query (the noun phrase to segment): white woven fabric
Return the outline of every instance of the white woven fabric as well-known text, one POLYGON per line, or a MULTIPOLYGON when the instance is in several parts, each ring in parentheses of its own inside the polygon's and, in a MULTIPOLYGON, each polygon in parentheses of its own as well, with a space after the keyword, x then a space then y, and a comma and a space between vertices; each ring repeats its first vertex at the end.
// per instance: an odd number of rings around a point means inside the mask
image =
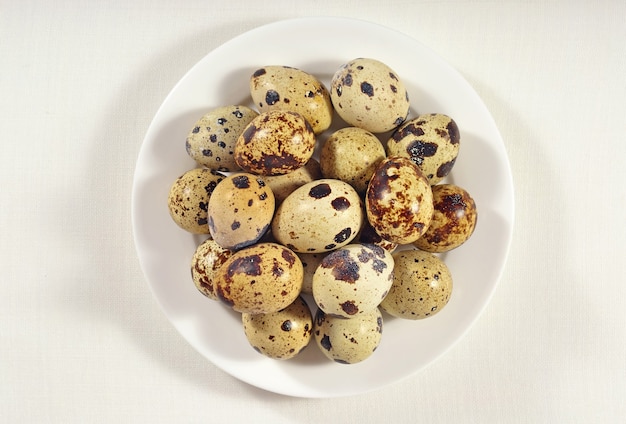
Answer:
POLYGON ((624 422, 626 390, 626 298, 624 249, 626 198, 624 166, 626 123, 626 3, 618 1, 395 1, 361 0, 301 2, 208 1, 31 1, 0 1, 0 271, 0 421, 10 423, 215 422, 330 423, 554 423, 624 422), (407 33, 436 51, 462 73, 482 97, 498 125, 508 151, 516 188, 516 225, 509 260, 501 282, 487 310, 466 337, 438 361, 419 374, 377 392, 346 398, 314 400, 278 396, 246 385, 216 368, 184 341, 161 312, 139 268, 131 234, 130 203, 132 177, 141 142, 155 112, 174 84, 205 54, 237 34, 274 20, 308 15, 341 15, 369 20, 407 33))

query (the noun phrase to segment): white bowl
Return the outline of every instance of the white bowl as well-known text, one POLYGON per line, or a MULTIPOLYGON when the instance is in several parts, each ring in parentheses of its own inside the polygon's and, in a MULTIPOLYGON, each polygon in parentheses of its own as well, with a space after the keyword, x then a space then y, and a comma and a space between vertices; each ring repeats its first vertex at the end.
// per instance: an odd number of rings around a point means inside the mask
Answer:
POLYGON ((138 157, 133 185, 132 214, 134 238, 142 270, 163 311, 184 339, 215 365, 240 380, 269 391, 299 397, 333 397, 358 394, 380 388, 415 374, 450 349, 474 324, 494 293, 506 260, 512 235, 514 212, 513 184, 509 163, 501 137, 491 115, 478 95, 460 74, 437 55, 415 40, 394 30, 364 21, 342 18, 303 18, 277 22, 254 29, 231 40, 208 54, 185 75, 165 99, 149 128, 138 157), (218 302, 207 299, 195 287, 190 276, 190 260, 200 239, 174 225, 166 206, 168 192, 173 180, 196 165, 185 152, 185 136, 197 119, 212 108, 234 104, 250 104, 248 82, 253 70, 266 65, 290 65, 314 74, 329 87, 330 78, 341 65, 356 57, 369 57, 382 61, 396 71, 407 87, 411 101, 410 117, 425 113, 445 113, 455 120, 461 132, 460 154, 448 180, 466 189, 476 201, 479 217, 475 232, 468 242, 443 256, 453 276, 455 286, 449 303, 436 315, 420 321, 401 320, 386 316, 381 344, 371 357, 361 363, 349 365, 334 363, 324 357, 313 342, 296 358, 286 361, 271 360, 254 351, 246 340, 239 315, 218 302))

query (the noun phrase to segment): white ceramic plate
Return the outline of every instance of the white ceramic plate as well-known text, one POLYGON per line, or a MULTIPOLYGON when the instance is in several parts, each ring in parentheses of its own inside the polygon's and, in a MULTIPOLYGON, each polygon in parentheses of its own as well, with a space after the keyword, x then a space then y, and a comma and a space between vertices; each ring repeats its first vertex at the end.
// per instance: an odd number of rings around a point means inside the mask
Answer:
POLYGON ((242 34, 209 53, 186 74, 166 98, 149 128, 138 157, 133 187, 132 216, 135 242, 143 272, 164 313, 184 338, 213 364, 240 380, 269 391, 298 397, 333 397, 358 394, 380 388, 415 374, 450 349, 473 325, 492 297, 505 263, 511 239, 514 213, 513 186, 509 163, 501 137, 489 112, 477 94, 461 75, 434 53, 410 37, 376 24, 344 18, 305 18, 276 22, 242 34), (185 152, 184 144, 187 133, 197 119, 212 108, 233 104, 249 104, 248 80, 254 70, 265 65, 290 65, 317 75, 328 87, 331 76, 343 63, 358 57, 375 58, 389 65, 405 81, 412 104, 410 115, 435 112, 447 114, 455 119, 461 131, 461 150, 451 176, 452 181, 468 190, 476 201, 479 214, 477 227, 470 241, 444 256, 454 278, 453 295, 446 307, 433 317, 417 322, 386 317, 381 344, 371 357, 359 364, 343 365, 326 360, 313 342, 297 357, 286 362, 265 358, 251 348, 243 333, 239 315, 202 296, 191 281, 189 263, 199 240, 175 226, 168 213, 167 196, 170 186, 177 177, 195 165, 185 152))

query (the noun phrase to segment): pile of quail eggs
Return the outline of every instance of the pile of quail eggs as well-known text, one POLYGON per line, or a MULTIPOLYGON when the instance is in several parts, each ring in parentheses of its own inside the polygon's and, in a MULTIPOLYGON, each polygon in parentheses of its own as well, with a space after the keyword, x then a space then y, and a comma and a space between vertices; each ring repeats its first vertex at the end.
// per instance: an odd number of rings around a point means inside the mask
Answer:
POLYGON ((201 294, 241 313, 243 331, 252 348, 265 356, 282 360, 295 357, 313 340, 325 356, 339 363, 357 363, 371 356, 381 342, 384 314, 411 321, 431 317, 443 309, 452 294, 452 275, 438 254, 461 246, 473 233, 477 218, 475 202, 467 191, 457 185, 440 182, 451 172, 459 152, 460 132, 453 118, 437 112, 410 117, 409 95, 400 77, 387 65, 375 59, 355 58, 335 71, 328 90, 315 75, 289 66, 265 66, 250 74, 251 105, 218 106, 199 118, 186 137, 186 151, 198 164, 174 181, 169 191, 168 208, 174 222, 189 233, 204 235, 191 259, 191 278, 201 294), (338 130, 330 130, 332 121, 341 123, 338 130))

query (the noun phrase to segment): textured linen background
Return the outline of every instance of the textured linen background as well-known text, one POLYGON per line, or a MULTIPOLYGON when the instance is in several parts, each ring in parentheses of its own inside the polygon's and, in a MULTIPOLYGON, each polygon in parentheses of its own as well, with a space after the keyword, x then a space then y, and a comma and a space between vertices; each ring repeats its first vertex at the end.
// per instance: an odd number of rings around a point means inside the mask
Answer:
POLYGON ((626 118, 626 4, 621 1, 351 1, 123 1, 91 2, 84 0, 24 1, 0 0, 0 282, 0 421, 8 423, 213 422, 311 423, 316 422, 479 423, 626 422, 626 375, 625 267, 623 241, 626 237, 624 171, 626 118), (516 226, 508 264, 492 302, 470 333, 442 358, 422 372, 385 389, 359 396, 325 400, 298 399, 268 393, 239 382, 205 360, 182 339, 159 309, 140 270, 132 239, 130 200, 134 165, 143 137, 159 105, 181 76, 209 51, 242 32, 279 19, 314 15, 339 15, 369 20, 407 33, 434 50, 461 72, 480 94, 495 118, 508 150, 516 187, 516 226))

